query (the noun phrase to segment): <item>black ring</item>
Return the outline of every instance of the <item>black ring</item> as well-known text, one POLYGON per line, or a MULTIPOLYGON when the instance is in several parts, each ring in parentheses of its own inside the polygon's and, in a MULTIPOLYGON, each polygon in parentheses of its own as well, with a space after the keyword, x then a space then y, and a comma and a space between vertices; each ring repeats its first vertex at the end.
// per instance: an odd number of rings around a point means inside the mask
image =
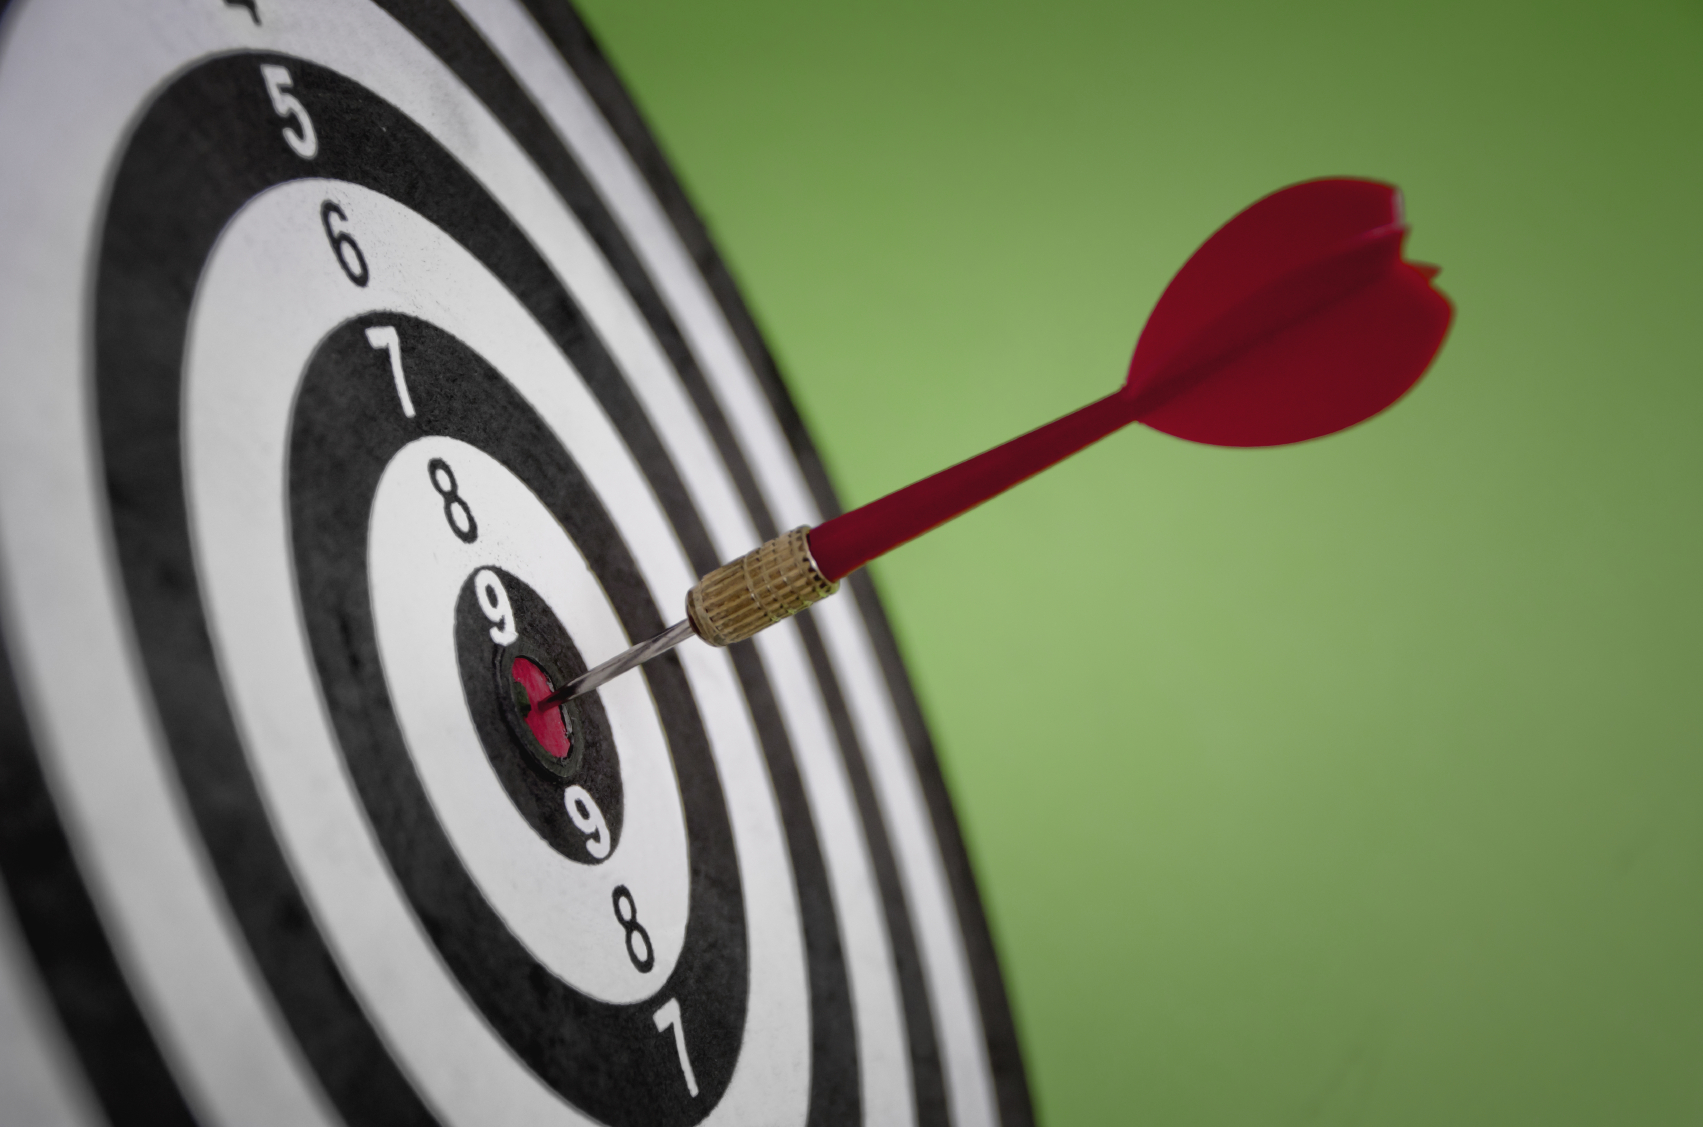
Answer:
MULTIPOLYGON (((264 188, 310 172, 364 184, 425 215, 480 256, 556 337, 579 370, 605 374, 598 389, 617 421, 642 415, 613 363, 523 234, 458 164, 404 115, 346 79, 302 61, 288 60, 298 90, 313 98, 322 146, 311 170, 280 145, 262 95, 255 105, 257 65, 277 57, 234 54, 192 68, 164 90, 139 121, 114 178, 98 259, 95 292, 95 397, 115 546, 140 654, 188 803, 258 967, 320 1082, 350 1123, 435 1123, 434 1118, 369 1021, 312 920, 271 826, 235 727, 202 609, 185 499, 179 414, 181 367, 189 310, 203 263, 229 217, 264 188)), ((583 1109, 610 1122, 689 1122, 714 1102, 727 1078, 699 1080, 702 1097, 689 1108, 663 1085, 613 1086, 591 1068, 570 1076, 550 1058, 548 1040, 528 1041, 526 1015, 510 1013, 504 1030, 518 1053, 583 1109)), ((663 627, 617 540, 581 544, 635 637, 663 627)), ((705 1006, 697 1022, 730 1060, 737 1055, 746 973, 742 943, 721 970, 697 976, 703 982, 737 983, 738 1010, 705 1006)), ((676 718, 675 740, 697 714, 681 679, 663 712, 676 718)), ((709 850, 735 866, 730 844, 709 850)), ((476 1000, 487 1009, 504 1003, 487 992, 476 1000)), ((345 494, 346 503, 362 508, 371 498, 345 494)), ((436 893, 454 896, 455 872, 436 893)), ((446 921, 423 917, 430 932, 446 921)), ((651 683, 670 679, 664 664, 651 683)), ((312 458, 297 448, 291 464, 312 458)), ((662 1045, 652 1027, 647 1044, 662 1045)))
MULTIPOLYGON (((741 880, 726 805, 706 734, 677 656, 671 655, 644 668, 666 732, 686 819, 691 878, 686 938, 672 975, 643 1002, 619 1006, 590 998, 557 978, 508 929, 462 865, 424 790, 395 717, 372 620, 368 552, 371 507, 381 476, 399 451, 426 435, 472 443, 514 473, 553 514, 590 564, 631 636, 661 627, 662 620, 606 507, 567 452, 510 383, 461 341, 425 321, 381 313, 345 323, 329 333, 310 359, 297 393, 291 428, 289 490, 298 593, 324 699, 344 758, 394 871, 437 948, 471 1000, 528 1066, 569 1101, 607 1123, 690 1124, 715 1104, 732 1075, 742 1041, 749 973, 741 880), (403 416, 386 381, 372 377, 383 362, 366 340, 366 329, 377 322, 393 326, 407 343, 409 385, 416 414, 403 416), (674 1046, 656 1033, 651 1014, 667 997, 678 997, 697 1050, 692 1057, 701 1093, 693 1099, 681 1083, 674 1046)), ((498 710, 488 704, 473 713, 488 746, 498 710)), ((482 632, 489 624, 476 606, 464 606, 461 621, 482 632)), ((463 684, 475 692, 489 683, 477 673, 463 684)), ((516 582, 509 597, 523 606, 528 592, 516 582)), ((643 890, 627 894, 642 917, 643 890)), ((471 572, 457 602, 471 600, 471 572)))

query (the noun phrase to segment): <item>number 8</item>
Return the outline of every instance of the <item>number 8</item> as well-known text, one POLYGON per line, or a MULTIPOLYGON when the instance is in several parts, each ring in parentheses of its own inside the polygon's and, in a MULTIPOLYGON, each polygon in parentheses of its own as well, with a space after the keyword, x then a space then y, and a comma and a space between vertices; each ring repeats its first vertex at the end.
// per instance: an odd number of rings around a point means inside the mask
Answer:
POLYGON ((472 543, 478 539, 477 523, 466 501, 459 493, 456 477, 448 463, 443 458, 433 458, 427 463, 428 475, 433 488, 443 500, 443 509, 446 520, 454 534, 465 543, 472 543))

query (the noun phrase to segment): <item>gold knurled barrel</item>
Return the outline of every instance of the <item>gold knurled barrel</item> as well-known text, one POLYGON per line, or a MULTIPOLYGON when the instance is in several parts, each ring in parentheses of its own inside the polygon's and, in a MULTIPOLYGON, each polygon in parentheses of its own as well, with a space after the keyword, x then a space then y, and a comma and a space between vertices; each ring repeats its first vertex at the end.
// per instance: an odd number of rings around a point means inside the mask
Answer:
POLYGON ((697 635, 714 646, 726 646, 745 639, 835 593, 840 585, 825 579, 809 551, 808 526, 800 526, 769 541, 753 551, 705 576, 687 595, 687 614, 697 635))

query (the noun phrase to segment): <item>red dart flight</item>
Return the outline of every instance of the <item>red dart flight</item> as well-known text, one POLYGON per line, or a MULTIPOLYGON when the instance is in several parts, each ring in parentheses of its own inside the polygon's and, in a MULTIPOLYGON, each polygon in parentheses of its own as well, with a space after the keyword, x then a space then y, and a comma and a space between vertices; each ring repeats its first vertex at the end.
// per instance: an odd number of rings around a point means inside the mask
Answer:
POLYGON ((1133 421, 1191 441, 1227 446, 1271 446, 1318 438, 1363 421, 1395 402, 1422 376, 1439 349, 1452 319, 1452 305, 1431 283, 1438 270, 1401 257, 1407 230, 1399 190, 1388 184, 1356 179, 1322 179, 1287 187, 1246 208, 1201 246, 1167 287, 1138 339, 1125 382, 1115 393, 1019 438, 811 529, 797 528, 707 575, 687 596, 687 620, 578 677, 548 701, 571 699, 695 635, 717 646, 742 640, 835 592, 839 580, 877 557, 976 506, 1133 421))
POLYGON ((1136 420, 1179 438, 1223 446, 1275 446, 1320 437, 1356 424, 1394 403, 1422 376, 1440 347, 1452 318, 1452 305, 1431 283, 1438 268, 1408 262, 1401 256, 1406 227, 1399 190, 1390 185, 1366 180, 1326 179, 1299 183, 1266 197, 1236 216, 1199 248, 1167 287, 1139 337, 1125 383, 1113 394, 1021 437, 818 526, 809 533, 810 550, 825 579, 834 581, 1136 420))

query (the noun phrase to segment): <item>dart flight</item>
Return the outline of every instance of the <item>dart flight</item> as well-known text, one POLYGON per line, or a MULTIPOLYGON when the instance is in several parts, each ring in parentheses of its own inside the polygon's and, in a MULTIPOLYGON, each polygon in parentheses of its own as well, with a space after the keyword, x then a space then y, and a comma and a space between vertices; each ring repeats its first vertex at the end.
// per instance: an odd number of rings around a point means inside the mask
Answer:
POLYGON ((1401 257, 1407 229, 1399 191, 1392 185, 1359 179, 1320 179, 1281 189, 1242 211, 1202 245, 1168 285, 1140 335, 1122 388, 1036 430, 815 527, 795 529, 707 575, 688 595, 686 621, 578 677, 541 705, 580 696, 695 634, 715 646, 740 641, 837 591, 839 580, 872 560, 952 519, 1135 421, 1192 442, 1241 447, 1284 445, 1324 436, 1363 421, 1394 403, 1415 384, 1436 356, 1452 319, 1452 306, 1431 282, 1439 270, 1401 257))

